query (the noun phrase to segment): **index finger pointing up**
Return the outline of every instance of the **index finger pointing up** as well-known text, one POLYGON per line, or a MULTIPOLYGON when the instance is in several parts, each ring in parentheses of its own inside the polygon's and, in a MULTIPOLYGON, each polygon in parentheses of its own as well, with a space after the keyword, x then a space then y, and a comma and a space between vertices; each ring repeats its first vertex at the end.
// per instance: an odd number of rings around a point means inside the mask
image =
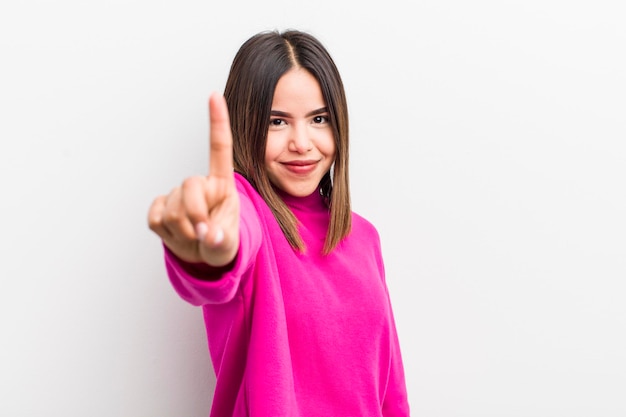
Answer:
POLYGON ((233 170, 232 134, 227 105, 223 95, 216 93, 210 95, 209 104, 210 133, 209 160, 209 175, 226 178, 232 178, 233 170))

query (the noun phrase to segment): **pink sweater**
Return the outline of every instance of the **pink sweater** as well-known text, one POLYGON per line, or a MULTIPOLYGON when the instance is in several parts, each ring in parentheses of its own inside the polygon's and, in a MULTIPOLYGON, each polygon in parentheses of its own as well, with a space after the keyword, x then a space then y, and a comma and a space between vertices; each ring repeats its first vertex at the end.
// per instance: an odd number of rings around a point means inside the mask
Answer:
POLYGON ((360 216, 353 214, 352 233, 327 257, 321 254, 330 215, 318 192, 303 198, 283 196, 300 223, 299 230, 307 248, 306 253, 299 253, 291 248, 269 208, 253 187, 240 174, 234 174, 241 201, 240 249, 232 268, 211 280, 200 279, 200 270, 179 260, 169 251, 165 251, 166 268, 174 288, 183 299, 203 309, 209 348, 216 375, 216 382, 211 417, 242 416, 267 417, 347 417, 410 416, 401 355, 385 279, 378 233, 372 225, 360 216))

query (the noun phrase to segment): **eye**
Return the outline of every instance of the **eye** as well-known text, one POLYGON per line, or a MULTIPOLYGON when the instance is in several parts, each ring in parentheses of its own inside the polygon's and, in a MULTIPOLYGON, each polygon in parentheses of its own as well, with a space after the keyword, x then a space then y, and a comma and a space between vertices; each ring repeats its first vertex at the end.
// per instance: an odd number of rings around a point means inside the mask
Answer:
POLYGON ((285 122, 283 119, 278 118, 274 118, 270 120, 270 126, 280 126, 286 123, 285 122))
POLYGON ((313 123, 315 124, 319 124, 328 123, 329 121, 329 120, 328 116, 324 115, 318 115, 320 116, 315 116, 313 119, 313 123))

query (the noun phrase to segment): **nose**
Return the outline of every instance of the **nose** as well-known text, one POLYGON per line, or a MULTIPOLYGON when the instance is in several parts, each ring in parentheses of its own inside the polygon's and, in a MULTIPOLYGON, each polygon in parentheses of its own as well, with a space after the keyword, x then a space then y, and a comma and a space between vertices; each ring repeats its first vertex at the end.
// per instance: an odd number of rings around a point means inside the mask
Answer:
POLYGON ((310 134, 305 126, 299 125, 294 125, 292 129, 291 136, 289 143, 289 150, 293 152, 301 153, 305 153, 309 151, 313 148, 313 143, 311 139, 310 134))

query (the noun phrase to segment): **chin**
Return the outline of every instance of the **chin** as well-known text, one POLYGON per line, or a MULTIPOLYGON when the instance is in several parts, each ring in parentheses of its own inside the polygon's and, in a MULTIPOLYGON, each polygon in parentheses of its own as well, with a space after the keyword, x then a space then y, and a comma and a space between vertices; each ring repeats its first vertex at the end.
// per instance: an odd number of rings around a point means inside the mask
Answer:
POLYGON ((317 184, 313 185, 302 185, 292 184, 294 185, 287 184, 283 184, 279 186, 282 191, 294 197, 306 197, 310 195, 315 192, 318 188, 317 184))

